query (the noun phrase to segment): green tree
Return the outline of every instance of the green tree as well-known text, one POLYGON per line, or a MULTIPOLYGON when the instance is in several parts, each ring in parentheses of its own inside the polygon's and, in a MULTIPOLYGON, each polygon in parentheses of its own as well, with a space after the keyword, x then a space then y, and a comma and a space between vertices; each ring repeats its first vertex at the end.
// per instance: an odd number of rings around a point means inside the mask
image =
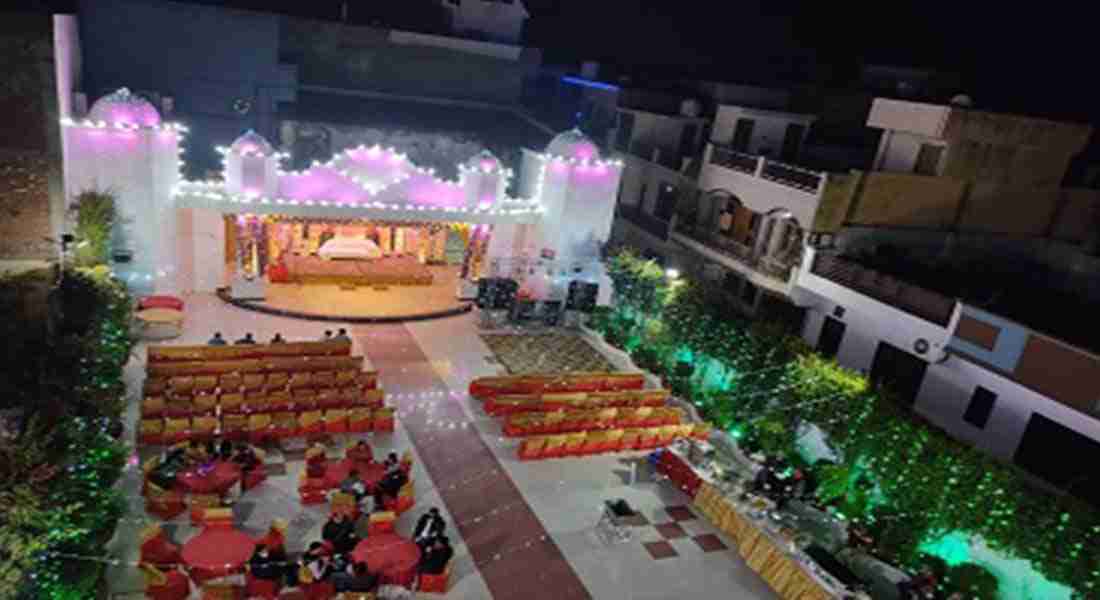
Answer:
POLYGON ((115 197, 109 192, 89 190, 80 193, 70 208, 74 222, 74 234, 77 239, 75 253, 75 264, 81 267, 94 267, 107 264, 110 256, 110 240, 116 217, 115 197))

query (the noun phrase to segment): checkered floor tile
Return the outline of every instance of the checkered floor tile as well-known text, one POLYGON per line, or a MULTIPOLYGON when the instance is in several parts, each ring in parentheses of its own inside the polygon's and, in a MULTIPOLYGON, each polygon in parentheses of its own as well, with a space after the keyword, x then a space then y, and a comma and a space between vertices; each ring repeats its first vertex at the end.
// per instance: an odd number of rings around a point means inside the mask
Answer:
POLYGON ((513 374, 566 372, 570 371, 591 372, 610 372, 616 370, 608 360, 579 335, 562 333, 550 333, 546 334, 504 334, 482 335, 482 339, 509 373, 513 374))
POLYGON ((671 518, 673 520, 678 522, 696 519, 696 517, 688 507, 684 506, 670 506, 665 509, 667 513, 671 518))
POLYGON ((726 550, 727 548, 726 544, 715 534, 704 534, 695 536, 692 539, 704 553, 726 550))
POLYGON ((666 539, 679 539, 687 536, 687 534, 683 528, 675 522, 669 523, 659 524, 655 526, 656 529, 661 536, 666 539))
POLYGON ((650 542, 642 544, 653 559, 659 560, 678 556, 678 553, 669 542, 659 541, 661 542, 650 542))

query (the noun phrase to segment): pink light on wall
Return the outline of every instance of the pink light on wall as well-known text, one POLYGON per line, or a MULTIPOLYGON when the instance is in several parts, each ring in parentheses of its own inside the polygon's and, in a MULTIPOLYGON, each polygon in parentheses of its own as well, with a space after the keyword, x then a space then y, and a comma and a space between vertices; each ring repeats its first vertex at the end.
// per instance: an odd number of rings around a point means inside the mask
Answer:
POLYGON ((587 143, 579 143, 574 146, 573 153, 574 158, 582 160, 589 160, 598 156, 598 150, 593 144, 587 143))

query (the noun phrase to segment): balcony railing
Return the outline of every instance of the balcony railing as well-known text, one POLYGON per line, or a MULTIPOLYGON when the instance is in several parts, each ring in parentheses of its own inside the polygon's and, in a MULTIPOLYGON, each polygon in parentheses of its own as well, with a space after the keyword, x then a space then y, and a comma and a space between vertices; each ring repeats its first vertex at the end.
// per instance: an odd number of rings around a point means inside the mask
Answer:
POLYGON ((650 234, 657 237, 663 241, 667 241, 670 233, 670 222, 661 219, 653 215, 647 213, 635 206, 624 205, 620 205, 618 210, 619 216, 650 234))
POLYGON ((713 148, 710 162, 716 165, 750 174, 755 174, 758 164, 758 157, 715 145, 713 148))
POLYGON ((818 254, 815 258, 811 269, 812 273, 938 325, 948 326, 955 304, 954 300, 942 295, 902 281, 834 255, 818 254))
POLYGON ((729 257, 770 278, 785 282, 789 281, 795 263, 778 257, 770 256, 759 257, 755 255, 753 248, 734 239, 689 222, 678 222, 675 228, 675 232, 702 244, 708 248, 729 257))
POLYGON ((770 160, 763 157, 740 152, 713 143, 710 159, 711 164, 759 177, 784 185, 813 193, 820 189, 824 177, 823 173, 802 168, 777 161, 770 160))
POLYGON ((794 187, 808 191, 816 192, 821 184, 822 174, 779 162, 764 159, 764 163, 761 172, 761 177, 794 187))

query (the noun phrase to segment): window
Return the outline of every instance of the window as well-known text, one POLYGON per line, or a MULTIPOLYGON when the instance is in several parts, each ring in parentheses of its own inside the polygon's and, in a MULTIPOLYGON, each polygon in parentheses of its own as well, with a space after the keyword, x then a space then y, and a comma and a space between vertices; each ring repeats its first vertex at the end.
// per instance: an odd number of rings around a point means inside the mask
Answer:
POLYGON ((964 421, 980 429, 984 429, 993 410, 997 395, 989 390, 981 386, 976 386, 969 404, 963 416, 964 421))
POLYGON ((742 152, 748 152, 754 126, 754 121, 750 119, 746 119, 742 118, 737 120, 733 137, 732 144, 732 149, 742 152))
POLYGON ((664 183, 660 187, 653 215, 665 221, 670 221, 677 205, 678 195, 676 187, 670 184, 664 183))
POLYGON ((745 281, 741 291, 741 300, 744 305, 748 307, 753 307, 757 301, 758 293, 757 287, 752 283, 748 281, 745 281))
POLYGON ((914 169, 914 173, 919 175, 934 176, 938 175, 940 160, 944 150, 943 146, 935 144, 921 144, 914 169))
POLYGON ((792 123, 787 125, 784 136, 780 159, 787 162, 793 162, 797 159, 806 129, 804 125, 792 123))
POLYGON ((680 142, 679 153, 680 158, 690 158, 695 155, 696 145, 696 139, 698 132, 698 125, 693 123, 687 125, 682 129, 680 142))

